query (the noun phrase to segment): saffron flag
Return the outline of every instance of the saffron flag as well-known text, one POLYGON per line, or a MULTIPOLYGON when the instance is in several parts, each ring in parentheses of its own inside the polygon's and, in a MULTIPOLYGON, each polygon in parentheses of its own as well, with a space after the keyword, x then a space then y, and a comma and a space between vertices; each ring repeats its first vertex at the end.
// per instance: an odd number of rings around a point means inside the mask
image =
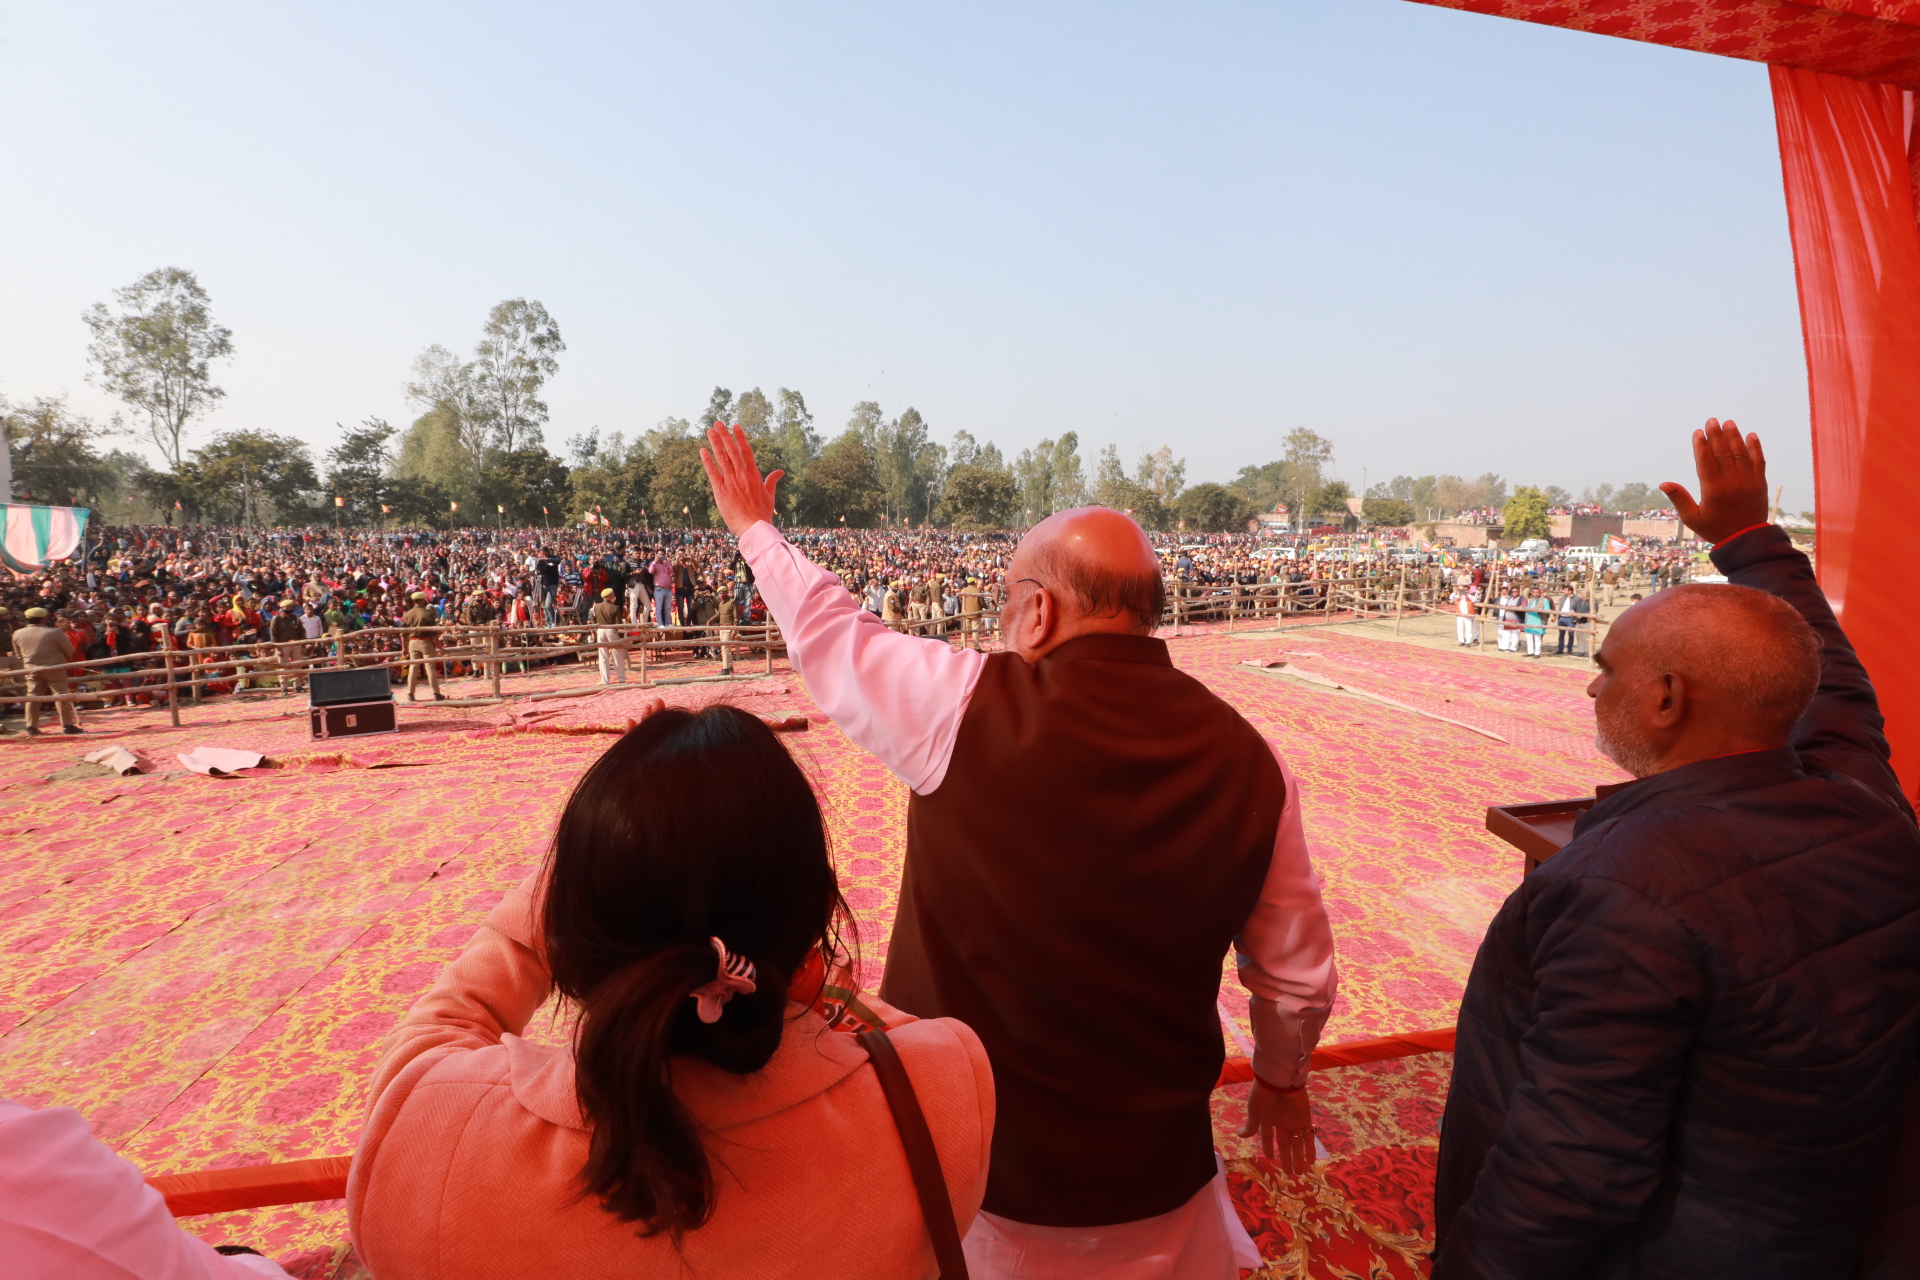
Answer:
POLYGON ((0 513, 0 563, 19 573, 44 567, 49 562, 68 558, 79 547, 90 512, 87 508, 45 506, 21 504, 5 504, 0 513))
POLYGON ((336 508, 340 508, 344 507, 344 497, 336 495, 334 501, 336 508))
POLYGON ((455 512, 459 511, 459 503, 456 501, 450 501, 450 511, 455 512))
POLYGON ((1630 549, 1630 544, 1626 538, 1619 535, 1607 534, 1606 551, 1610 554, 1626 554, 1630 549))

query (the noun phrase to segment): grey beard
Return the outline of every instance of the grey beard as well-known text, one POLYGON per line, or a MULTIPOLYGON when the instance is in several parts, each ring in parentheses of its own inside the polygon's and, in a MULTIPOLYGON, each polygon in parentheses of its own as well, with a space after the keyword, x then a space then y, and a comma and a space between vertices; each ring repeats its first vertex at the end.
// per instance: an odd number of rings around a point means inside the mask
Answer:
POLYGON ((1610 736, 1604 724, 1597 724, 1594 740, 1597 751, 1638 780, 1660 772, 1657 757, 1643 741, 1624 741, 1610 736))

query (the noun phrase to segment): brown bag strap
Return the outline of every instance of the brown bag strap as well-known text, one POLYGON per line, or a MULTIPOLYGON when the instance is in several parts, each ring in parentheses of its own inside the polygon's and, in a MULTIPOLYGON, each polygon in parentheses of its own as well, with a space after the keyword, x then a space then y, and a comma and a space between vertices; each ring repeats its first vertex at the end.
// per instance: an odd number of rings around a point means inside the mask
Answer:
POLYGON ((895 1046, 883 1028, 860 1032, 857 1039, 868 1053, 900 1135, 942 1280, 968 1280, 969 1274, 947 1188, 935 1145, 913 1086, 895 1046))

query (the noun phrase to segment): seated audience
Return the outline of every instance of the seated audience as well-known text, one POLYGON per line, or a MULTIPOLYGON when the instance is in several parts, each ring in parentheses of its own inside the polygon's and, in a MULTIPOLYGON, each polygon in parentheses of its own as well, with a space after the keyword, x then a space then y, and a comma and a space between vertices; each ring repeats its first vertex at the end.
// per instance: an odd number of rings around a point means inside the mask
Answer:
POLYGON ((287 1275, 278 1265, 244 1246, 211 1246, 178 1227, 159 1192, 147 1185, 141 1171, 92 1135, 83 1116, 67 1106, 36 1110, 0 1098, 0 1275, 68 1280, 244 1280, 248 1277, 287 1275))
MULTIPOLYGON (((808 1008, 839 956, 838 931, 847 925, 816 800, 803 773, 760 719, 724 704, 693 712, 655 709, 588 769, 564 808, 547 866, 509 895, 393 1034, 373 1081, 373 1100, 347 1193, 351 1225, 362 1257, 380 1279, 514 1277, 934 1277, 935 1261, 898 1129, 863 1048, 808 1008), (573 1043, 561 1048, 520 1038, 553 992, 564 997, 573 1043)), ((869 1001, 896 1041, 931 1129, 960 1231, 973 1221, 984 1193, 995 1101, 986 1056, 974 1032, 952 1019, 916 1020, 869 1001)))
MULTIPOLYGON (((1801 554, 1768 518, 1768 492, 1759 440, 1712 421, 1694 438, 1701 502, 1677 484, 1662 485, 1691 529, 1714 544, 1712 560, 1730 584, 1674 586, 1627 610, 1606 634, 1592 685, 1600 748, 1635 778, 1581 815, 1570 841, 1508 897, 1481 945, 1460 1010, 1456 1059, 1439 1152, 1437 1280, 1489 1277, 1839 1278, 1857 1275, 1920 1050, 1920 833, 1892 770, 1873 688, 1801 554)), ((1889 1274, 1913 1275, 1911 1255, 1889 1274)))

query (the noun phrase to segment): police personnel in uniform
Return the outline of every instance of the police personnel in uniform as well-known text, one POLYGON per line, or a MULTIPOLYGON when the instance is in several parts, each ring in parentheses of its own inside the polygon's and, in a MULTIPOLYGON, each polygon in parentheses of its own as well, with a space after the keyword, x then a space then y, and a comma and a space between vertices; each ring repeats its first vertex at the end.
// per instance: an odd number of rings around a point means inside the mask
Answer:
MULTIPOLYGON (((65 695, 68 691, 66 664, 76 659, 72 642, 63 631, 47 625, 48 610, 36 606, 25 612, 27 625, 13 632, 12 640, 13 652, 27 669, 28 697, 65 695)), ((55 704, 64 733, 82 734, 74 704, 65 701, 55 704)), ((39 735, 38 725, 45 703, 29 702, 25 709, 26 733, 39 735)))
POLYGON ((612 587, 603 587, 599 593, 599 600, 590 611, 590 621, 596 625, 595 639, 598 649, 600 684, 611 684, 611 669, 618 669, 618 683, 627 683, 627 650, 625 642, 618 629, 621 618, 620 606, 616 602, 616 593, 612 587))
POLYGON ((282 670, 279 682, 284 693, 289 671, 294 681, 295 691, 304 688, 304 674, 308 655, 304 641, 305 632, 296 612, 296 603, 290 598, 279 600, 279 607, 269 625, 269 637, 275 646, 282 670))
POLYGON ((408 676, 408 701, 417 701, 415 693, 423 668, 435 701, 446 699, 440 690, 436 640, 439 618, 435 612, 427 607, 427 593, 418 590, 410 596, 414 606, 402 616, 402 626, 407 628, 408 676))

